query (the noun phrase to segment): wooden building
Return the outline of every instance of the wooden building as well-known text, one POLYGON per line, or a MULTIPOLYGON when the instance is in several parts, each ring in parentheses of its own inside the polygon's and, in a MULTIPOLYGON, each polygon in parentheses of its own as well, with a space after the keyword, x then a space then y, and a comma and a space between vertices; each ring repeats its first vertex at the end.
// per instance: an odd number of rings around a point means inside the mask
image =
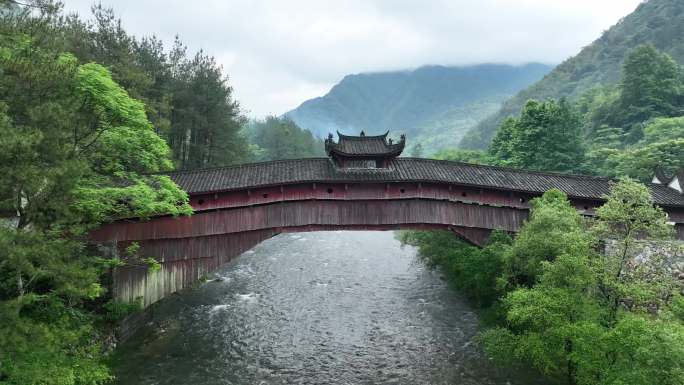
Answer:
POLYGON ((338 142, 334 142, 332 133, 325 142, 325 148, 328 155, 335 163, 339 168, 379 168, 381 169, 388 168, 391 160, 399 156, 404 149, 405 141, 405 136, 401 134, 401 140, 397 143, 393 143, 392 139, 387 138, 389 131, 381 135, 373 136, 367 136, 362 130, 359 136, 354 136, 344 135, 338 132, 338 142))

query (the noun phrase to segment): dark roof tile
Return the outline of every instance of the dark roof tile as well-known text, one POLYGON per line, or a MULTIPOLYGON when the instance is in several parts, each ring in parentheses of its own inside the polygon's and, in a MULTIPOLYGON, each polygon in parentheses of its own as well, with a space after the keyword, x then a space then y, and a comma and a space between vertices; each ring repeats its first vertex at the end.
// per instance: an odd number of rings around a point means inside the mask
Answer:
POLYGON ((375 136, 366 136, 363 132, 361 136, 354 136, 344 135, 338 132, 339 139, 337 143, 332 140, 332 136, 325 141, 326 152, 329 154, 334 153, 350 157, 377 156, 398 156, 403 150, 405 142, 402 135, 402 140, 397 143, 391 143, 387 141, 388 131, 384 134, 375 136))
MULTIPOLYGON (((205 193, 250 188, 262 186, 308 182, 440 182, 489 188, 512 190, 540 194, 552 188, 557 188, 575 198, 599 199, 608 194, 612 179, 598 177, 538 172, 437 160, 410 158, 397 158, 392 160, 387 169, 342 169, 335 166, 329 158, 310 158, 306 159, 285 160, 248 164, 211 169, 173 172, 169 175, 179 186, 191 194, 205 193)), ((684 206, 684 195, 663 185, 649 184, 655 203, 660 205, 677 206, 684 206)))

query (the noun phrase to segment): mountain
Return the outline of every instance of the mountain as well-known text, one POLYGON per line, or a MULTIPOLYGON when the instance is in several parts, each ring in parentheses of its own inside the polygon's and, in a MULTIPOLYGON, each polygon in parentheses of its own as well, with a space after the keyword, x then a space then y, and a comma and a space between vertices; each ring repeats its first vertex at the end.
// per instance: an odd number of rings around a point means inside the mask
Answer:
POLYGON ((344 133, 357 133, 364 129, 369 135, 391 130, 393 135, 404 133, 409 136, 409 145, 421 144, 422 148, 433 151, 448 146, 455 146, 466 130, 485 117, 496 111, 504 100, 540 78, 552 68, 543 64, 533 63, 520 66, 493 64, 451 67, 441 66, 426 66, 410 71, 363 73, 346 76, 325 95, 306 101, 295 109, 285 114, 301 127, 312 131, 316 136, 323 137, 338 130, 344 133))
POLYGON ((517 115, 525 102, 530 98, 541 99, 566 97, 572 99, 579 97, 582 93, 597 85, 616 85, 620 80, 622 63, 628 52, 636 46, 647 43, 653 44, 656 48, 669 54, 680 63, 684 63, 684 0, 650 0, 640 4, 635 11, 621 20, 590 45, 584 48, 575 56, 566 60, 543 78, 505 102, 499 110, 468 131, 459 146, 463 148, 486 148, 498 127, 507 116, 517 115))

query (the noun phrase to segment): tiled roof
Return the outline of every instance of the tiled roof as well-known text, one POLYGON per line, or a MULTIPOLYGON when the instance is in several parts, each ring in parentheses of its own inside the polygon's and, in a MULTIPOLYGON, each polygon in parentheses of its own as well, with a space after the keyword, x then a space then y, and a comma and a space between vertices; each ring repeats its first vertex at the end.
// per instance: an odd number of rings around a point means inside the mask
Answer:
POLYGON ((364 139, 360 140, 352 139, 342 139, 335 145, 336 149, 342 152, 352 154, 377 154, 387 152, 389 146, 387 144, 384 140, 375 138, 371 139, 364 139))
MULTIPOLYGON (((610 179, 597 177, 537 172, 455 162, 414 158, 397 158, 392 160, 387 169, 344 169, 336 167, 329 158, 309 158, 307 159, 283 160, 201 170, 173 172, 169 175, 182 188, 191 194, 241 189, 263 186, 309 182, 360 182, 438 182, 498 189, 511 190, 540 194, 552 188, 557 188, 574 198, 600 199, 609 193, 610 179)), ((660 205, 675 206, 684 206, 684 195, 663 185, 649 184, 655 203, 660 205)))
POLYGON ((348 156, 361 156, 384 155, 389 155, 398 156, 404 148, 404 142, 403 138, 400 142, 391 144, 386 139, 388 132, 382 135, 372 136, 360 135, 362 136, 352 136, 344 135, 338 132, 339 141, 336 144, 331 138, 326 141, 326 149, 329 154, 332 152, 348 156))

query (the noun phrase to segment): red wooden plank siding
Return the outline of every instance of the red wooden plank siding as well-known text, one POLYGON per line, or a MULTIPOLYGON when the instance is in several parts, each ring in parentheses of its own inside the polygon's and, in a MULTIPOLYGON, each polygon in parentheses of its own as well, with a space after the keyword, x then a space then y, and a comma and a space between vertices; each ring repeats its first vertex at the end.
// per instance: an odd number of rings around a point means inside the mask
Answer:
MULTIPOLYGON (((305 163, 285 172, 282 167, 292 164, 285 161, 265 164, 272 176, 248 175, 261 167, 257 165, 177 174, 175 179, 191 192, 190 202, 197 213, 187 217, 157 217, 147 221, 123 220, 105 225, 90 234, 94 242, 114 242, 120 252, 133 241, 141 242, 140 254, 160 261, 163 269, 151 274, 145 265, 116 268, 114 275, 114 295, 118 300, 131 301, 142 295, 146 306, 193 283, 262 241, 281 232, 336 230, 448 229, 472 243, 482 245, 492 229, 516 232, 527 217, 530 205, 529 201, 554 183, 577 194, 571 197, 572 204, 583 214, 591 216, 602 202, 597 196, 608 188, 608 180, 592 178, 567 177, 550 174, 527 174, 523 172, 430 162, 406 162, 395 160, 392 173, 377 172, 354 179, 353 173, 343 174, 331 173, 328 163, 315 162, 317 169, 307 171, 305 163), (501 186, 507 177, 512 177, 515 187, 508 189, 501 186), (290 179, 290 183, 267 185, 273 178, 290 179), (461 181, 481 181, 480 186, 455 183, 461 181), (314 175, 321 180, 308 180, 300 174, 314 175), (587 182, 587 186, 574 188, 571 184, 587 182), (450 174, 456 168, 460 175, 450 174), (432 170, 426 166, 439 166, 432 170), (213 187, 215 192, 205 192, 213 187)), ((678 237, 684 240, 684 206, 664 206, 675 225, 678 237)), ((658 186, 651 186, 657 201, 678 203, 678 198, 658 186)))
POLYGON ((129 265, 115 269, 113 276, 113 297, 120 301, 127 302, 137 301, 138 297, 143 297, 144 306, 148 306, 169 294, 190 286, 201 278, 211 273, 223 265, 264 240, 277 234, 270 230, 184 239, 168 239, 142 242, 141 255, 154 257, 161 262, 161 270, 151 273, 146 265, 129 265))
POLYGON ((276 228, 312 225, 380 225, 413 224, 435 224, 517 231, 527 216, 527 210, 508 207, 497 207, 440 200, 412 199, 400 200, 358 200, 346 201, 322 200, 286 201, 257 206, 211 211, 205 211, 186 217, 164 217, 144 222, 119 222, 104 226, 93 233, 92 238, 96 241, 134 241, 176 238, 197 237, 276 228))

